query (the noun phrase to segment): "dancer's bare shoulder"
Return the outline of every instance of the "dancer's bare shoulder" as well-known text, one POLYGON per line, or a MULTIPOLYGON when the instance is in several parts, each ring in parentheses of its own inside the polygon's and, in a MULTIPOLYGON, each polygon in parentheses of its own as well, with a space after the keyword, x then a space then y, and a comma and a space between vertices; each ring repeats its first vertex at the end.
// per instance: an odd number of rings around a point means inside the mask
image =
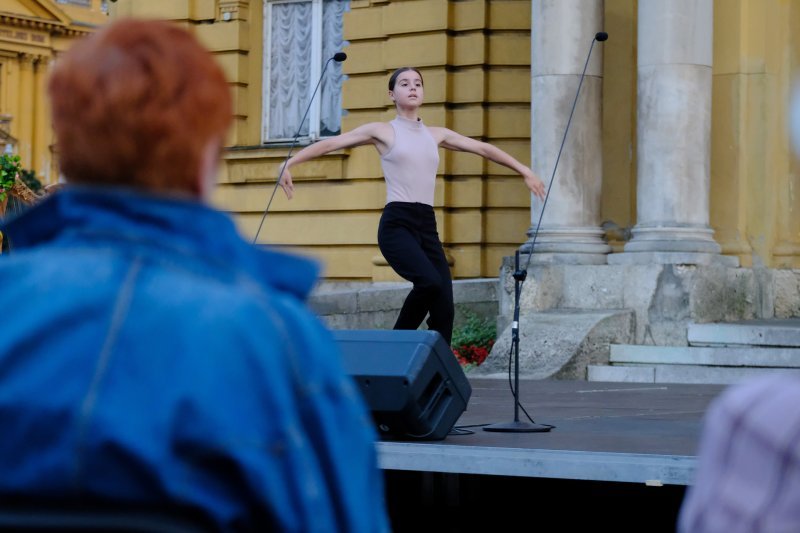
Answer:
POLYGON ((381 154, 385 153, 392 145, 394 141, 394 132, 390 124, 385 122, 370 122, 357 127, 350 131, 339 136, 339 141, 340 147, 345 148, 360 146, 371 144, 375 146, 381 154))

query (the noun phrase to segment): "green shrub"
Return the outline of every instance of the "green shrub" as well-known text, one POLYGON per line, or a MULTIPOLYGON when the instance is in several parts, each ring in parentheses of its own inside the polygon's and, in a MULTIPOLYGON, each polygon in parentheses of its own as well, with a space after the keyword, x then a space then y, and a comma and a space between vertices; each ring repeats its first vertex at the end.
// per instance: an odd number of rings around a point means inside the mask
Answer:
POLYGON ((21 172, 20 158, 18 155, 2 154, 0 157, 0 202, 6 199, 8 195, 8 193, 14 185, 17 174, 21 172))
POLYGON ((464 311, 465 319, 464 324, 454 329, 451 345, 452 351, 462 366, 476 366, 481 364, 487 357, 496 339, 496 326, 493 320, 480 318, 470 311, 464 311))

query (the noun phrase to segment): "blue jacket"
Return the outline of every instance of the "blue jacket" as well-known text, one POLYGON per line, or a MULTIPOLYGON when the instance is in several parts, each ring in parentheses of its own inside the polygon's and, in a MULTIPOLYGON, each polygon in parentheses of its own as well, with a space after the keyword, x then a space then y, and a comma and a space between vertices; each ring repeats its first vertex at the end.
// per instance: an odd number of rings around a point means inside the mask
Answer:
POLYGON ((13 253, 0 256, 0 495, 103 498, 139 503, 177 502, 207 511, 222 530, 341 531, 380 531, 388 529, 371 419, 352 382, 342 369, 336 343, 303 303, 316 280, 317 267, 307 260, 254 248, 241 239, 229 217, 199 203, 122 191, 85 188, 60 192, 1 228, 13 243, 13 253))

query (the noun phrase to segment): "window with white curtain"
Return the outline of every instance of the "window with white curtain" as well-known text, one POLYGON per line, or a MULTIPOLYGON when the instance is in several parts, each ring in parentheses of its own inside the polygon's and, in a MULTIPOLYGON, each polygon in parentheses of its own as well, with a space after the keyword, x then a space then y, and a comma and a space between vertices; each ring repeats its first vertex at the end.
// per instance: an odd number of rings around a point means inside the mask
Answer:
POLYGON ((279 142, 293 139, 298 132, 301 138, 311 140, 338 134, 341 129, 341 89, 344 78, 341 63, 332 60, 327 66, 319 88, 305 120, 300 124, 326 62, 344 47, 342 32, 343 15, 349 8, 349 0, 264 0, 264 111, 262 133, 262 142, 279 142))

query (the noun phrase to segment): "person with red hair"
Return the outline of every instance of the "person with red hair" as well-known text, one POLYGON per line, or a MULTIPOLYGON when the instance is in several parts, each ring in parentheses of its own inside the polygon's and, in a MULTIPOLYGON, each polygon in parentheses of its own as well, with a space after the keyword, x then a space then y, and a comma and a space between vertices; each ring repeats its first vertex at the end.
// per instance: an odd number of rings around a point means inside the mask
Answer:
POLYGON ((239 236, 230 217, 207 205, 232 110, 229 86, 210 54, 187 31, 166 22, 127 20, 116 22, 80 42, 56 60, 49 84, 57 152, 68 185, 15 219, 0 223, 13 245, 13 253, 0 257, 0 309, 5 310, 0 345, 0 501, 108 502, 147 506, 172 505, 197 511, 217 530, 344 531, 387 531, 381 476, 374 447, 375 435, 369 413, 341 365, 337 344, 304 303, 318 276, 318 266, 304 259, 252 246, 239 236))

